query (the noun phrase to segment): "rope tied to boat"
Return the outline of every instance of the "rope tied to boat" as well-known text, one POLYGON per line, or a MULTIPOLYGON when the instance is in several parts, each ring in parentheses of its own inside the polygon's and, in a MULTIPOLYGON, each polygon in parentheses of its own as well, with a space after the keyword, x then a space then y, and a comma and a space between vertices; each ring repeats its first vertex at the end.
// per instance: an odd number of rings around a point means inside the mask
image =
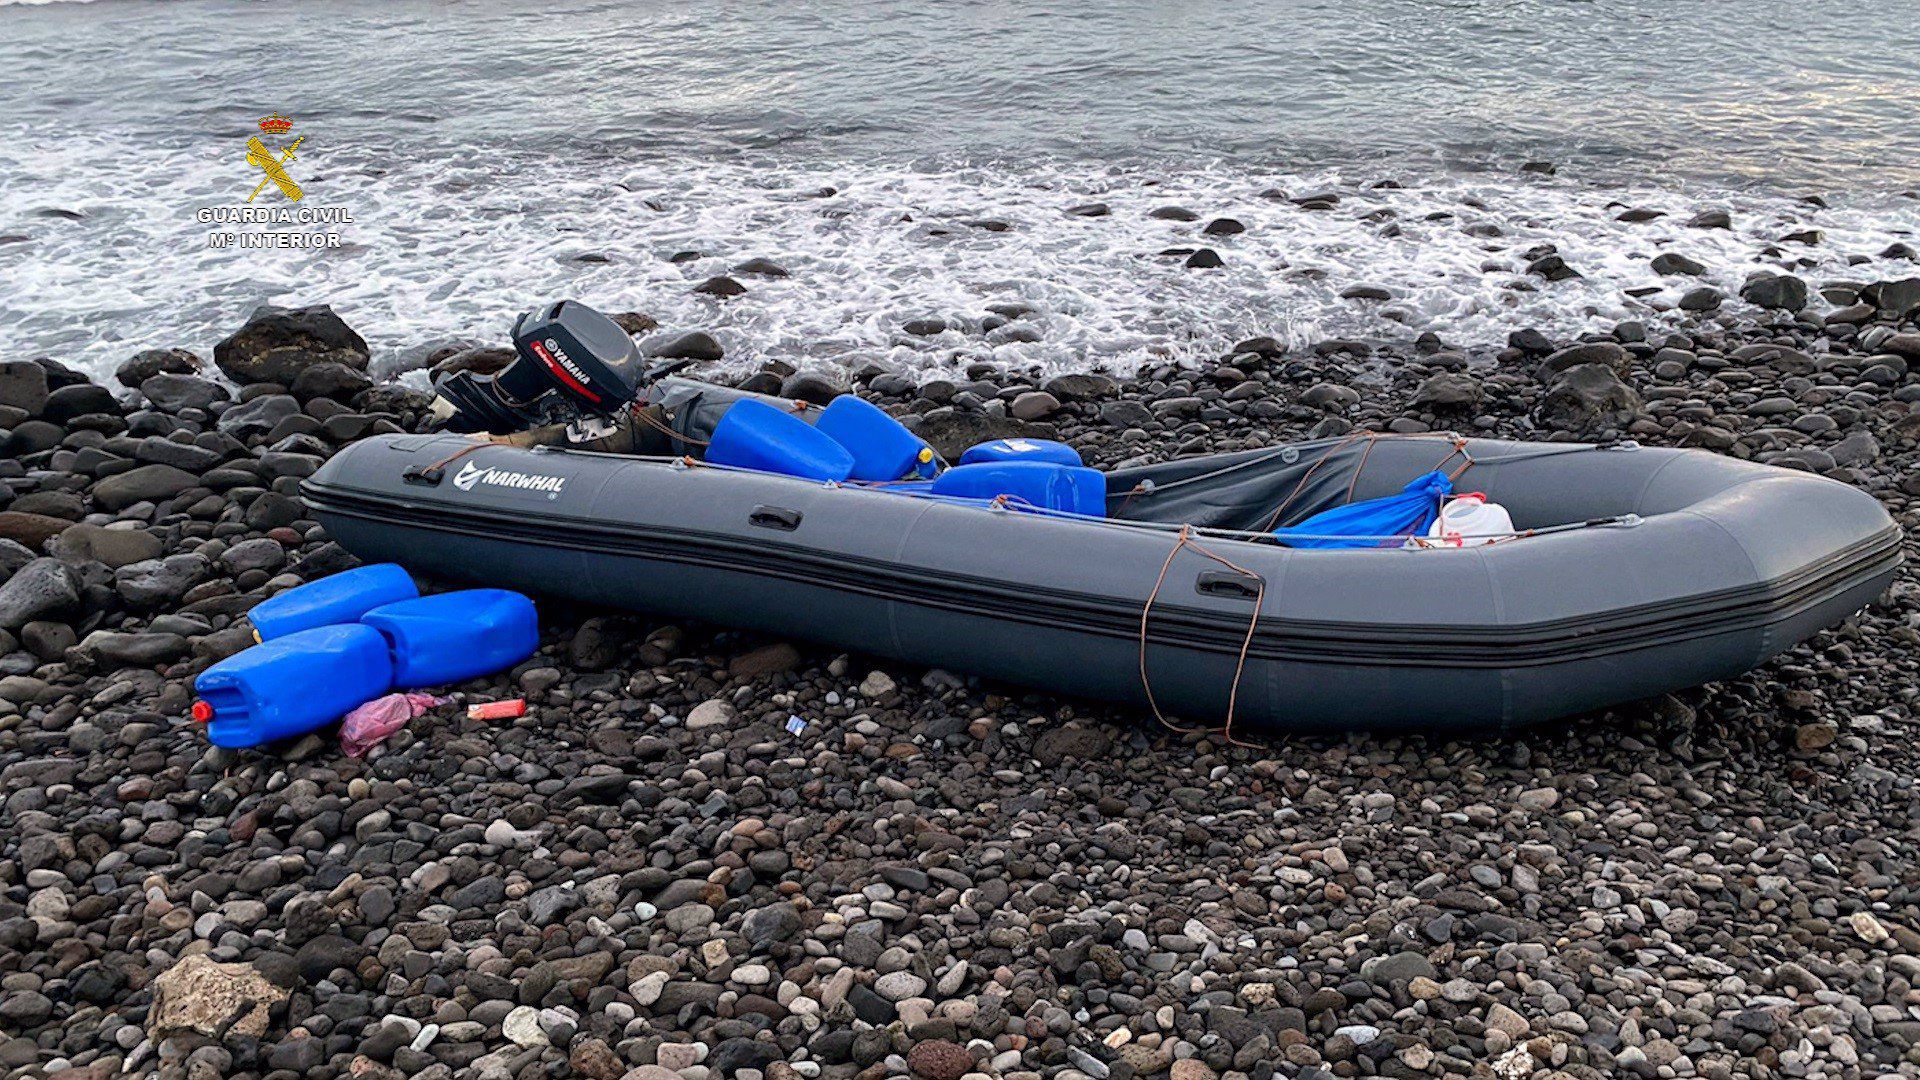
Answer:
POLYGON ((429 465, 407 469, 402 474, 402 479, 407 482, 436 485, 444 478, 444 471, 447 466, 467 455, 496 444, 483 439, 477 439, 451 454, 429 465))
POLYGON ((1257 749, 1258 745, 1238 739, 1233 733, 1238 690, 1260 617, 1267 586, 1265 578, 1210 550, 1193 539, 1192 525, 1183 524, 1142 609, 1139 631, 1139 671, 1144 694, 1155 719, 1169 730, 1185 735, 1213 733, 1211 728, 1184 728, 1170 721, 1159 706, 1152 690, 1147 658, 1149 618, 1154 604, 1180 551, 1188 549, 1256 582, 1253 612, 1238 652, 1233 677, 1230 683, 1225 721, 1219 732, 1228 743, 1245 748, 1257 749))

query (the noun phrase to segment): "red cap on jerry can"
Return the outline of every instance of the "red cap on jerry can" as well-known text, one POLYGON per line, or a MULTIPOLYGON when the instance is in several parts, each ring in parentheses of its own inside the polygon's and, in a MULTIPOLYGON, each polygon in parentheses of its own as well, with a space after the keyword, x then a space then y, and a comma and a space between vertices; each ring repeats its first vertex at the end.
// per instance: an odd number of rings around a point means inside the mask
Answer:
POLYGON ((191 718, 195 721, 201 723, 208 723, 213 719, 214 709, 208 702, 201 700, 193 703, 190 712, 191 718))

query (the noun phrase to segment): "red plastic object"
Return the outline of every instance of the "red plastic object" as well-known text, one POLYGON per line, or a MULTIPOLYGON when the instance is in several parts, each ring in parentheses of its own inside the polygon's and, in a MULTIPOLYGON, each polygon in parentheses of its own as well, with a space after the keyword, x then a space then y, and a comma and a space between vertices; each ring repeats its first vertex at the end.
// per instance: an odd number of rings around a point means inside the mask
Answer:
POLYGON ((193 703, 190 712, 191 718, 197 723, 208 723, 213 719, 214 713, 213 707, 207 701, 201 700, 193 703))
POLYGON ((526 715, 526 703, 524 699, 509 699, 500 701, 474 704, 468 707, 467 714, 469 719, 486 720, 513 719, 526 715))

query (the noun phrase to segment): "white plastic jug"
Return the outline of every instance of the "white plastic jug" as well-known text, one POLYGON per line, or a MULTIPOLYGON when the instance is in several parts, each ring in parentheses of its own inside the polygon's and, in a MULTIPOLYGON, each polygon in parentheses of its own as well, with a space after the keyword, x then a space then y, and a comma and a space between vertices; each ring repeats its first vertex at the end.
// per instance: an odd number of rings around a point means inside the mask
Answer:
POLYGON ((1483 493, 1474 492, 1460 495, 1446 501, 1429 531, 1426 546, 1461 547, 1490 543, 1510 536, 1515 530, 1510 516, 1503 506, 1487 501, 1483 493))

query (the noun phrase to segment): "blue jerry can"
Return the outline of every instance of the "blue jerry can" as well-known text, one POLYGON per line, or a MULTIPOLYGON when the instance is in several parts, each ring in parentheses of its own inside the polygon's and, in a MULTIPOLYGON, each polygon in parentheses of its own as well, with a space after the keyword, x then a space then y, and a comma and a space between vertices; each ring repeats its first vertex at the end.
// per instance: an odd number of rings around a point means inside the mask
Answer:
POLYGON ((864 481, 893 481, 913 476, 930 475, 935 456, 930 446, 906 428, 901 422, 871 403, 851 394, 844 394, 835 398, 815 421, 815 429, 826 434, 850 453, 854 461, 850 479, 864 481))
POLYGON ((360 567, 287 590, 256 605, 248 614, 259 641, 267 641, 313 627, 355 622, 370 609, 386 604, 419 596, 412 577, 399 564, 385 563, 360 567))
POLYGON ((855 468, 852 454, 828 435, 798 417, 756 399, 743 399, 730 406, 715 429, 704 458, 711 463, 825 481, 845 481, 855 468))
POLYGON ((386 640, 372 627, 353 623, 315 627, 279 636, 214 664, 196 678, 193 718, 207 724, 208 737, 215 745, 238 748, 300 735, 340 719, 344 714, 392 689, 392 665, 386 640))
POLYGON ((1105 476, 1095 469, 1032 461, 1010 461, 958 465, 942 473, 931 485, 932 495, 976 499, 992 499, 1005 495, 1016 509, 1021 504, 1087 516, 1105 516, 1105 476))
POLYGON ((361 621, 382 635, 392 655, 394 687, 412 689, 460 682, 508 668, 531 655, 538 646, 538 622, 533 602, 522 594, 500 589, 475 589, 439 594, 385 605, 367 613, 361 621))
POLYGON ((1065 443, 1046 439, 1017 437, 992 440, 977 444, 967 449, 960 459, 960 464, 970 464, 1009 461, 1038 461, 1070 466, 1082 466, 1083 460, 1077 450, 1065 443))

